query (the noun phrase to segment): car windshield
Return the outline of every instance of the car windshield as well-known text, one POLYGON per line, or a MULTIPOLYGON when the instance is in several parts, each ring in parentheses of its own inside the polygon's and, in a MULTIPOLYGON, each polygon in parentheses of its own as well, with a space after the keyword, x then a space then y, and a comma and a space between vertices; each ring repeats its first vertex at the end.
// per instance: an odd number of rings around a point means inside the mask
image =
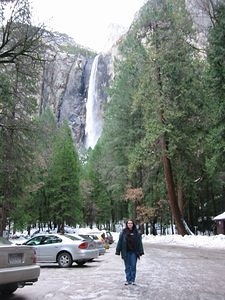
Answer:
POLYGON ((67 234, 65 234, 65 238, 66 237, 74 241, 77 240, 81 240, 81 239, 75 236, 67 234))
POLYGON ((10 241, 3 237, 0 237, 0 245, 11 245, 12 243, 10 241))
POLYGON ((89 240, 93 240, 90 236, 86 235, 79 234, 81 235, 78 235, 84 239, 89 240))

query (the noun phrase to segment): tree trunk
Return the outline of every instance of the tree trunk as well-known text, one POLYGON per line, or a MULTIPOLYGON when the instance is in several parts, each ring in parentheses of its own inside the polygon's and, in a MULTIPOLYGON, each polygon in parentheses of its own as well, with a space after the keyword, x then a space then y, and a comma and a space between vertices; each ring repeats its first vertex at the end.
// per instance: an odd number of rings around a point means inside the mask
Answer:
POLYGON ((12 177, 12 160, 13 162, 11 150, 13 147, 13 143, 10 142, 13 140, 13 132, 10 132, 10 139, 9 143, 4 151, 3 168, 3 178, 2 193, 3 195, 1 209, 1 222, 0 235, 3 236, 3 232, 6 230, 7 222, 7 214, 9 207, 11 195, 11 183, 10 181, 12 177))
POLYGON ((184 196, 183 189, 182 185, 178 183, 177 188, 177 192, 178 206, 182 216, 184 216, 184 196))
POLYGON ((1 225, 0 232, 0 236, 3 236, 3 233, 6 227, 7 221, 6 214, 7 216, 7 206, 6 201, 4 201, 2 202, 1 215, 1 225))
POLYGON ((175 221, 176 227, 177 225, 178 234, 179 234, 183 236, 188 233, 187 232, 183 223, 181 213, 178 206, 177 200, 175 194, 171 165, 170 161, 167 155, 167 147, 165 139, 165 136, 163 135, 160 140, 161 144, 162 152, 162 158, 164 173, 165 177, 169 203, 171 211, 175 221))

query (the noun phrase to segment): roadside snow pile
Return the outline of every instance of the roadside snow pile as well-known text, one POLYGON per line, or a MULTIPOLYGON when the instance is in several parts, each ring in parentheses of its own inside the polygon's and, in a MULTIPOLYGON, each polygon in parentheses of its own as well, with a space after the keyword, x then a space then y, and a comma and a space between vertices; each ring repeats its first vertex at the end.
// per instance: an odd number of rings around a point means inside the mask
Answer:
POLYGON ((154 243, 181 245, 192 247, 197 247, 218 248, 224 248, 225 250, 225 235, 215 235, 211 236, 201 235, 187 235, 183 236, 175 234, 176 235, 165 235, 159 236, 161 235, 153 236, 154 235, 143 236, 143 242, 154 243))
MULTIPOLYGON (((221 235, 210 235, 212 236, 204 235, 187 235, 183 236, 175 234, 169 234, 167 235, 159 235, 155 236, 151 235, 142 235, 142 239, 144 243, 166 244, 177 245, 182 245, 188 247, 198 247, 224 249, 225 251, 225 235, 219 234, 221 235)), ((91 229, 89 228, 66 228, 66 232, 75 232, 79 234, 92 234, 99 235, 104 231, 101 231, 96 228, 91 229)), ((27 238, 25 232, 18 234, 14 235, 15 236, 10 236, 10 240, 15 243, 19 241, 21 244, 27 238)), ((115 244, 117 243, 119 236, 119 232, 111 232, 115 244)), ((32 233, 33 234, 37 233, 37 229, 36 232, 33 228, 32 233)))

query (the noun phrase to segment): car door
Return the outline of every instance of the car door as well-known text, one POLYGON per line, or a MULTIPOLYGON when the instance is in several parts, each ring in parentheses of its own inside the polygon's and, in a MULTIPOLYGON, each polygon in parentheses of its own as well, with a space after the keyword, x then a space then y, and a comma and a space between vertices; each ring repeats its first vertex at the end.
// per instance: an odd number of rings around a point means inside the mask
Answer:
POLYGON ((28 241, 22 244, 32 246, 33 249, 34 247, 36 254, 36 261, 39 262, 40 260, 40 256, 39 245, 40 245, 43 238, 43 236, 36 236, 34 237, 28 241))
POLYGON ((60 237, 53 235, 49 235, 51 236, 46 236, 38 247, 39 259, 40 262, 56 262, 56 258, 59 251, 61 247, 62 240, 60 237))

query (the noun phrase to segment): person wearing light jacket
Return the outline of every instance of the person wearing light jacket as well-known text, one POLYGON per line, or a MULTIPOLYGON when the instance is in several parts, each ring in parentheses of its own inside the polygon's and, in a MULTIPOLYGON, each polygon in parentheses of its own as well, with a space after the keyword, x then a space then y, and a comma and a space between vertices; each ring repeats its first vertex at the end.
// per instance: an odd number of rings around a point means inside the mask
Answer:
POLYGON ((138 231, 134 222, 134 221, 129 219, 126 223, 126 227, 124 228, 120 234, 118 242, 116 248, 116 255, 120 255, 120 253, 123 260, 124 260, 125 272, 126 280, 125 285, 129 285, 130 284, 135 285, 136 273, 136 269, 137 259, 141 259, 140 258, 144 253, 141 234, 138 231))

